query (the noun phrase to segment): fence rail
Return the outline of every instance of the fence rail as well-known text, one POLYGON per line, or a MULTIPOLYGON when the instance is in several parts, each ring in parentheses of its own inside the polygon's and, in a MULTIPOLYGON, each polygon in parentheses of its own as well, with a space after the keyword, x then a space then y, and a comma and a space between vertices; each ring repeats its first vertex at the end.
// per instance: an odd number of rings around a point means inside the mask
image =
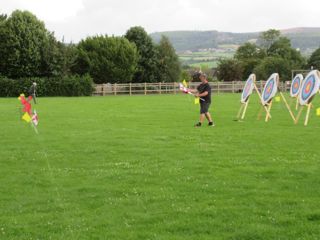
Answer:
MULTIPOLYGON (((115 84, 99 84, 94 86, 94 90, 93 95, 97 96, 116 95, 132 95, 141 94, 145 95, 152 94, 176 94, 180 92, 179 87, 179 83, 163 83, 137 83, 115 84)), ((241 93, 244 87, 245 82, 241 81, 236 81, 232 82, 209 82, 213 93, 241 93)), ((290 90, 291 82, 287 81, 285 82, 280 82, 279 87, 281 91, 285 92, 290 90)), ((267 81, 257 81, 256 84, 258 89, 262 92, 264 86, 267 81)), ((195 88, 201 83, 197 82, 190 82, 189 84, 190 88, 195 88)))

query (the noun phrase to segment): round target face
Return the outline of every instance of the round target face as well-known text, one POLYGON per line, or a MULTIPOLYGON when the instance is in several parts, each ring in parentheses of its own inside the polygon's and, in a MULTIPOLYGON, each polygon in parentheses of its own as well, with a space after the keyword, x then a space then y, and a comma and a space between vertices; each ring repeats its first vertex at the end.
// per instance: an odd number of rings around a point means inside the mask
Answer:
POLYGON ((297 97, 299 94, 303 79, 303 75, 302 74, 298 74, 292 81, 291 85, 290 94, 291 97, 297 97))
POLYGON ((300 105, 304 105, 309 104, 312 100, 313 96, 319 91, 320 81, 320 74, 318 70, 314 70, 309 73, 305 79, 302 84, 301 90, 299 96, 299 101, 300 105))
POLYGON ((279 75, 277 73, 273 73, 267 81, 265 86, 261 98, 262 96, 262 103, 263 105, 267 105, 273 98, 276 94, 277 92, 279 79, 279 75))
POLYGON ((246 83, 243 90, 241 97, 241 103, 246 103, 248 100, 253 91, 254 87, 255 80, 256 78, 255 74, 251 74, 246 82, 246 83))

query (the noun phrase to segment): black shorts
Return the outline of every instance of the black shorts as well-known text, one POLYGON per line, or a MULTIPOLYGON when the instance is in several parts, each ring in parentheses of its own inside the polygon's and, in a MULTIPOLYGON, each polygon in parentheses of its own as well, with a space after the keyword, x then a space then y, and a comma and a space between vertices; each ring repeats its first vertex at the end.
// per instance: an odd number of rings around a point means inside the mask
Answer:
POLYGON ((200 103, 200 114, 204 114, 208 112, 209 110, 210 104, 212 103, 208 102, 202 101, 200 103))

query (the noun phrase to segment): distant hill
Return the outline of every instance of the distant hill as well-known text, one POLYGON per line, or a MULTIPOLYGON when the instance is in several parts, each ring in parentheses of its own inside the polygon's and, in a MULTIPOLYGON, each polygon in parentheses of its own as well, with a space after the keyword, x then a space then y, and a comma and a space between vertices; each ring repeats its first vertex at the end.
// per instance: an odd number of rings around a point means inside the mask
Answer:
MULTIPOLYGON (((161 35, 166 35, 170 40, 175 48, 177 52, 188 51, 196 51, 199 49, 218 48, 219 45, 232 44, 236 45, 240 45, 248 41, 254 41, 259 37, 260 32, 247 33, 233 33, 229 32, 207 31, 171 31, 169 32, 158 32, 150 34, 150 35, 156 42, 160 41, 161 35)), ((290 29, 281 30, 282 34, 290 39, 294 48, 299 48, 303 52, 307 54, 320 47, 320 28, 294 28, 290 29)))

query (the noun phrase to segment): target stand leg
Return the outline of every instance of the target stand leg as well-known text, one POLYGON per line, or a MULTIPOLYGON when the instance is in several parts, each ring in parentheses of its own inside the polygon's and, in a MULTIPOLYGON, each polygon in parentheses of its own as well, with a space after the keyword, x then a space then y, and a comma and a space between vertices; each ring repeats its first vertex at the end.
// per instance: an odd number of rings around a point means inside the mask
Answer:
POLYGON ((267 108, 267 112, 265 120, 265 122, 268 122, 271 117, 270 112, 270 111, 272 107, 272 101, 271 101, 268 106, 267 108))
POLYGON ((280 94, 289 112, 291 117, 295 123, 295 118, 293 112, 292 112, 290 107, 287 102, 282 92, 280 92, 280 94))
POLYGON ((299 105, 299 99, 300 98, 296 97, 296 108, 295 108, 297 112, 299 105))
POLYGON ((237 115, 237 119, 239 120, 244 106, 244 104, 241 104, 240 108, 237 115))
POLYGON ((297 124, 299 120, 303 110, 303 106, 301 106, 297 116, 295 120, 295 124, 297 124))
POLYGON ((261 120, 262 114, 263 111, 265 107, 263 106, 262 106, 259 111, 257 118, 257 120, 261 120))
POLYGON ((244 108, 241 118, 242 121, 245 117, 245 116, 249 102, 249 98, 244 107, 244 108))
POLYGON ((308 104, 307 112, 304 124, 305 127, 306 125, 307 127, 309 118, 310 114, 310 111, 312 106, 311 102, 310 104, 308 104))

